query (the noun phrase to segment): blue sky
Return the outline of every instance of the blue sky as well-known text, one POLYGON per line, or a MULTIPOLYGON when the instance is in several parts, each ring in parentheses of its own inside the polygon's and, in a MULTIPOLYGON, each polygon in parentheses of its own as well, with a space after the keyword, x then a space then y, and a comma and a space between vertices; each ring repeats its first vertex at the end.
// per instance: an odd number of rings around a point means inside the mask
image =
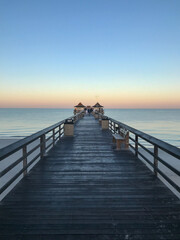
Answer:
POLYGON ((28 107, 32 98, 37 98, 37 106, 49 106, 45 99, 46 94, 50 91, 56 95, 55 101, 63 102, 65 107, 81 100, 93 102, 97 97, 106 103, 112 103, 108 106, 124 107, 117 103, 122 100, 118 92, 126 99, 125 93, 129 91, 134 97, 129 103, 129 107, 134 107, 132 103, 139 99, 148 102, 143 93, 148 90, 149 94, 161 94, 163 99, 167 95, 167 101, 161 102, 159 106, 168 106, 168 98, 173 107, 180 107, 180 98, 172 98, 180 92, 180 0, 174 0, 142 0, 90 0, 22 0, 0 0, 0 82, 2 101, 1 106, 14 106, 17 98, 16 94, 22 95, 21 101, 28 95, 28 107), (85 91, 89 96, 88 100, 81 92, 85 91), (66 92, 71 100, 66 103, 66 92), (62 98, 57 98, 63 91, 62 98), (38 99, 41 99, 41 105, 39 105, 38 99), (5 98, 12 96, 9 101, 5 98))

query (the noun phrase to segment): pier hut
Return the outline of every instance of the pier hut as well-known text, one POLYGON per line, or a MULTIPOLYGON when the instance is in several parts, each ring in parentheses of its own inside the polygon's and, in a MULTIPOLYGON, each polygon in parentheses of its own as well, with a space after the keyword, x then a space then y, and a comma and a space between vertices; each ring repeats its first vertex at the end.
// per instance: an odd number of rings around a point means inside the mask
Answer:
POLYGON ((98 112, 99 113, 104 114, 104 110, 102 104, 101 106, 98 102, 93 106, 94 112, 98 112))
POLYGON ((74 114, 76 114, 84 110, 86 107, 80 102, 78 105, 74 106, 74 114))

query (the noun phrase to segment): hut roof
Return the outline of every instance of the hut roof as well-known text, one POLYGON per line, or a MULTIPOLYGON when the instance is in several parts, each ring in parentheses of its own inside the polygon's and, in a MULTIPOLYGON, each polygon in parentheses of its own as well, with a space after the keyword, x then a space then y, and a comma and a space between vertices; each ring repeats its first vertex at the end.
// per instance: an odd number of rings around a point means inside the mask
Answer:
POLYGON ((102 107, 104 106, 100 105, 98 102, 92 107, 102 107))
POLYGON ((85 107, 81 102, 77 105, 73 107, 85 107))

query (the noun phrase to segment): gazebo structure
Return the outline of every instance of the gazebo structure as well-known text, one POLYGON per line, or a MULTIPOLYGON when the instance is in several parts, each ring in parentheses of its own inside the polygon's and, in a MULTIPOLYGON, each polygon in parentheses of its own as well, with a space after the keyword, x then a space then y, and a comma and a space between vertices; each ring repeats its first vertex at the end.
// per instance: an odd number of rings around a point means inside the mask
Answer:
POLYGON ((104 110, 102 104, 101 106, 98 102, 93 106, 94 112, 98 112, 102 114, 104 114, 104 110))
POLYGON ((74 106, 74 114, 78 113, 85 109, 86 107, 80 102, 78 105, 74 106))

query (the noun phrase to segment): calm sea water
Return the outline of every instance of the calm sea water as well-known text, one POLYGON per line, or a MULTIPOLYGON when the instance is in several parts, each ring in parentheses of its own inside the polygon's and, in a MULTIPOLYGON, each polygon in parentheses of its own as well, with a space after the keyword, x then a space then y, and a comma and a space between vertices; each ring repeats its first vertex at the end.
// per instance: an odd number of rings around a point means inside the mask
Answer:
POLYGON ((0 109, 0 138, 19 137, 25 137, 45 128, 73 115, 73 109, 38 109, 20 108, 16 109, 14 108, 12 109, 8 108, 6 109, 0 109))
MULTIPOLYGON (((124 123, 158 138, 171 144, 175 146, 180 147, 180 109, 105 109, 105 115, 106 115, 124 123)), ((11 138, 24 137, 32 134, 55 123, 73 115, 73 109, 0 109, 0 138, 11 138)))

